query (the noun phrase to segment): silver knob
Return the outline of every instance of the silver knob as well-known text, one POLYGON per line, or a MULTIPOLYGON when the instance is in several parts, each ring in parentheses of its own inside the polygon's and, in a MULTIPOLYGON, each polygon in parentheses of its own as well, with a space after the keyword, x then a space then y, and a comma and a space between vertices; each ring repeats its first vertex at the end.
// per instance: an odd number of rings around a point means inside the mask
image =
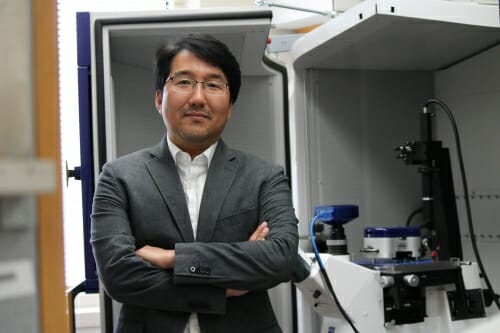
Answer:
POLYGON ((394 285, 394 278, 391 276, 381 276, 379 281, 382 288, 386 288, 391 286, 394 285))
POLYGON ((414 274, 404 275, 403 279, 406 284, 411 287, 417 287, 419 284, 419 277, 416 275, 414 274))

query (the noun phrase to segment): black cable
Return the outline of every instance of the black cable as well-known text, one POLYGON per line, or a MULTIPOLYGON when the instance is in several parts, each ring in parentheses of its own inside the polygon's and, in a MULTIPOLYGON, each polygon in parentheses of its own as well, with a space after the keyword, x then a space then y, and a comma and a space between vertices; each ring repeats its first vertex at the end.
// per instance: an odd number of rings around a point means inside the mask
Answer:
POLYGON ((406 225, 408 228, 411 224, 411 220, 418 214, 423 212, 423 209, 421 208, 419 208, 415 210, 408 216, 406 223, 406 225))
POLYGON ((339 310, 344 318, 348 323, 351 326, 352 330, 356 333, 360 333, 357 329, 349 316, 341 305, 334 290, 330 280, 326 271, 324 267, 320 267, 320 271, 327 286, 330 292, 333 297, 336 304, 339 310))
POLYGON ((314 227, 316 223, 323 214, 319 214, 314 216, 310 223, 309 230, 309 235, 314 254, 318 263, 322 277, 327 286, 328 289, 333 298, 336 305, 342 315, 351 327, 355 333, 359 333, 351 319, 345 310, 340 303, 334 290, 324 265, 317 247, 315 236, 315 231, 314 227))
POLYGON ((483 278, 489 291, 494 297, 494 301, 498 309, 500 310, 500 302, 495 293, 487 275, 478 250, 477 245, 473 224, 469 198, 469 194, 465 171, 459 134, 455 120, 451 111, 445 103, 437 99, 430 99, 425 103, 425 108, 432 104, 437 104, 445 111, 451 123, 455 139, 458 159, 461 175, 462 185, 463 183, 465 205, 467 216, 468 225, 473 251, 475 256, 483 278))

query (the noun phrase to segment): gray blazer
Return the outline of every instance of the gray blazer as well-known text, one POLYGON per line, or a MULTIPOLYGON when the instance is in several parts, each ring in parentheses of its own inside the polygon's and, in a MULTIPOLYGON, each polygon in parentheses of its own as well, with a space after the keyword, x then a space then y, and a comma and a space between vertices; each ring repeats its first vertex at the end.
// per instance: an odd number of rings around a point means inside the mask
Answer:
POLYGON ((104 166, 97 185, 93 204, 91 240, 101 282, 109 295, 123 304, 116 332, 135 332, 182 333, 191 312, 197 312, 202 333, 247 332, 281 332, 271 307, 267 290, 281 282, 290 280, 298 245, 297 220, 294 213, 288 181, 281 167, 229 148, 220 140, 209 168, 200 209, 198 228, 195 242, 183 188, 165 138, 159 145, 116 159, 104 166), (147 244, 168 249, 176 249, 174 270, 162 270, 150 264, 135 254, 135 250, 147 244), (270 230, 266 240, 251 242, 247 240, 262 221, 268 221, 270 230), (226 298, 225 293, 226 288, 250 290, 245 296, 226 298))

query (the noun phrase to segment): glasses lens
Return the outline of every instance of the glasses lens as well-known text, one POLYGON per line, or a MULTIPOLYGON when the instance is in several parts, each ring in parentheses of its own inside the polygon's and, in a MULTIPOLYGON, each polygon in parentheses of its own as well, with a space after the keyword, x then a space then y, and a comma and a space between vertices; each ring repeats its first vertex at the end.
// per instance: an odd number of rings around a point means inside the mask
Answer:
POLYGON ((207 94, 216 95, 220 95, 224 94, 226 89, 226 85, 224 82, 220 81, 212 80, 214 81, 205 81, 203 84, 204 89, 207 94))
POLYGON ((196 83, 194 80, 187 78, 179 77, 175 77, 173 78, 172 79, 172 83, 174 91, 180 92, 183 93, 188 93, 193 91, 193 88, 196 83))

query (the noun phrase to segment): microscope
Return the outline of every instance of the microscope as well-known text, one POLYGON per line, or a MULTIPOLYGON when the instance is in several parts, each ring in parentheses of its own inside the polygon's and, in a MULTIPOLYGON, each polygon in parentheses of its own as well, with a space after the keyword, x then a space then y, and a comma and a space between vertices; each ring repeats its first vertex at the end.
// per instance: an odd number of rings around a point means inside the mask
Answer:
POLYGON ((465 331, 479 319, 485 317, 485 304, 478 266, 475 262, 464 262, 463 257, 449 152, 440 142, 433 139, 432 129, 434 113, 425 107, 420 115, 421 141, 409 141, 395 149, 400 159, 407 165, 416 165, 422 176, 422 200, 421 204, 422 224, 418 226, 390 227, 366 227, 364 233, 364 260, 353 261, 348 253, 344 225, 358 217, 358 207, 353 205, 316 206, 310 228, 310 236, 314 253, 299 252, 298 272, 294 281, 302 296, 323 319, 321 333, 332 332, 457 332, 465 331), (315 231, 319 231, 318 222, 331 231, 326 240, 316 240, 315 231), (323 245, 321 252, 316 243, 323 245))

